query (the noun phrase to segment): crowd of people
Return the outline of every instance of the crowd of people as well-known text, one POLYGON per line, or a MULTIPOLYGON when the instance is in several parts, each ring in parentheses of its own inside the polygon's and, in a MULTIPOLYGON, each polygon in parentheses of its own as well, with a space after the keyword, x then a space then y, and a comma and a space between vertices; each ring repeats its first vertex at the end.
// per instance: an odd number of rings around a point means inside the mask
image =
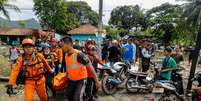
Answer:
MULTIPOLYGON (((98 97, 97 93, 100 86, 100 79, 97 75, 97 71, 98 64, 103 65, 108 62, 112 65, 116 62, 124 60, 124 61, 128 61, 133 64, 140 60, 142 68, 142 72, 148 72, 150 65, 150 61, 153 56, 156 49, 156 45, 151 42, 147 41, 140 43, 132 38, 121 40, 117 40, 105 39, 103 43, 101 49, 96 43, 94 40, 90 39, 83 45, 80 44, 79 40, 75 40, 75 43, 70 37, 66 37, 59 40, 53 38, 49 41, 39 41, 35 43, 32 39, 24 39, 22 42, 22 46, 23 52, 20 52, 20 49, 13 45, 10 50, 10 58, 12 62, 12 70, 8 84, 7 94, 12 95, 13 93, 13 86, 17 83, 18 77, 21 71, 25 71, 24 89, 25 91, 25 101, 34 101, 34 91, 36 91, 41 101, 48 101, 48 96, 46 92, 48 87, 53 93, 53 97, 56 96, 56 91, 53 89, 52 80, 59 72, 66 73, 66 77, 68 78, 68 85, 66 89, 66 94, 68 101, 83 101, 83 97, 88 101, 92 101, 93 99, 98 97), (100 49, 101 51, 101 59, 99 56, 100 49)), ((172 53, 172 48, 168 47, 165 48, 165 57, 162 61, 162 69, 160 75, 160 79, 167 80, 171 80, 175 70, 180 64, 184 63, 184 58, 181 52, 180 46, 175 47, 172 53)), ((180 83, 179 92, 182 96, 184 93, 182 83, 182 78, 179 83, 180 83)))
POLYGON ((50 88, 53 93, 53 96, 56 96, 56 92, 54 90, 52 86, 52 82, 51 81, 54 76, 58 74, 58 72, 62 72, 66 73, 66 77, 68 78, 68 85, 66 91, 68 101, 83 101, 83 96, 85 92, 87 100, 88 101, 92 101, 93 97, 97 97, 96 92, 100 85, 96 72, 95 67, 98 63, 103 64, 101 60, 95 53, 96 47, 92 45, 88 45, 86 54, 78 50, 73 48, 73 41, 70 37, 66 37, 60 40, 60 47, 57 46, 59 42, 56 38, 52 38, 50 42, 40 42, 37 46, 34 41, 30 39, 23 39, 22 44, 23 52, 19 53, 14 47, 11 52, 18 54, 18 57, 12 60, 16 64, 11 66, 13 66, 10 76, 7 88, 7 94, 12 95, 13 93, 13 86, 18 83, 18 76, 20 75, 21 71, 25 71, 25 78, 23 83, 24 85, 25 97, 25 101, 34 101, 34 91, 36 91, 41 101, 48 101, 48 96, 46 92, 47 91, 47 87, 50 88))

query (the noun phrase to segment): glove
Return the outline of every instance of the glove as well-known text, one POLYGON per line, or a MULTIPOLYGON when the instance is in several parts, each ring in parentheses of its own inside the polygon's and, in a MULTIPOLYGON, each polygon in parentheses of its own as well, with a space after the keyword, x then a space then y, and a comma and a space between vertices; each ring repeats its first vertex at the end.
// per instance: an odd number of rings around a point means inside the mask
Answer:
POLYGON ((59 63, 58 68, 61 69, 62 65, 60 64, 59 63))
POLYGON ((53 67, 51 71, 52 76, 56 75, 55 74, 55 67, 53 67))
POLYGON ((55 69, 54 67, 51 71, 52 75, 53 74, 55 73, 55 69))
POLYGON ((8 85, 7 88, 7 92, 6 92, 10 97, 13 93, 13 89, 12 85, 8 85))

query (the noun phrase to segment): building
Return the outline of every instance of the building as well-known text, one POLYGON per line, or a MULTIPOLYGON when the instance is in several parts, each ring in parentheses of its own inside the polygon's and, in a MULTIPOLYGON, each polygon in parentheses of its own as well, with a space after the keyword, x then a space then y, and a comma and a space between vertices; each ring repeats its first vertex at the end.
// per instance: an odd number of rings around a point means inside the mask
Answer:
MULTIPOLYGON (((87 41, 89 38, 97 42, 98 42, 98 28, 96 28, 96 27, 89 24, 85 24, 87 25, 83 25, 68 32, 67 33, 73 40, 74 42, 76 39, 81 41, 82 43, 87 41)), ((105 35, 106 34, 102 34, 101 37, 101 41, 105 35)))
POLYGON ((0 38, 1 42, 3 42, 9 44, 15 43, 16 44, 20 44, 21 41, 25 38, 30 38, 34 40, 38 39, 36 38, 41 38, 49 36, 46 34, 48 33, 41 30, 36 29, 22 28, 0 28, 0 38))

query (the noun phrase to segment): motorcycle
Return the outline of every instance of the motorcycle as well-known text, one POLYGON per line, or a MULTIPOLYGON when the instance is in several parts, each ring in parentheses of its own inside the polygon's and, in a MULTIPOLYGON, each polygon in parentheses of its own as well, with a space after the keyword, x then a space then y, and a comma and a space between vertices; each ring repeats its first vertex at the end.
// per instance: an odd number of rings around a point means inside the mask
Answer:
POLYGON ((153 87, 154 81, 155 83, 156 78, 159 73, 159 69, 160 69, 158 64, 155 64, 151 63, 153 64, 153 68, 150 68, 147 73, 141 72, 135 72, 129 71, 128 75, 128 79, 126 83, 126 88, 127 92, 132 93, 140 92, 144 91, 148 91, 151 92, 153 87))
POLYGON ((192 88, 192 99, 191 97, 192 101, 200 101, 201 99, 201 71, 199 71, 199 73, 198 71, 192 79, 192 82, 196 84, 196 87, 192 88))
MULTIPOLYGON (((154 84, 154 89, 153 87, 152 93, 158 96, 159 96, 156 101, 184 101, 184 99, 182 95, 181 97, 179 93, 178 92, 178 88, 176 87, 180 86, 178 82, 173 80, 172 81, 168 80, 157 80, 154 84)), ((176 77, 172 77, 175 78, 179 78, 177 77, 176 76, 180 76, 179 75, 178 71, 179 72, 183 70, 183 68, 179 68, 177 69, 176 70, 177 75, 176 73, 175 76, 176 77)))
POLYGON ((130 64, 128 61, 122 61, 124 62, 119 62, 113 63, 115 64, 110 67, 109 66, 105 68, 100 68, 101 71, 104 71, 105 74, 102 80, 102 89, 105 94, 110 95, 114 94, 117 90, 117 87, 122 84, 126 81, 128 71, 131 65, 130 64))

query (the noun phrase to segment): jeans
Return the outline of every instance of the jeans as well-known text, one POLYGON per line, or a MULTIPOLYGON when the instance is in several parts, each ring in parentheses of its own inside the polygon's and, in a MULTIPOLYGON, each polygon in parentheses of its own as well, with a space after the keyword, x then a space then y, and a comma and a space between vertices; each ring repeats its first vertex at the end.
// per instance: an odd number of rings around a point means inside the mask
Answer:
POLYGON ((83 96, 85 91, 86 83, 86 79, 81 80, 75 81, 69 80, 68 85, 66 91, 68 101, 83 101, 83 96))
POLYGON ((87 78, 87 83, 85 93, 86 91, 86 98, 87 100, 85 101, 92 101, 94 96, 97 94, 97 91, 94 78, 87 78))

